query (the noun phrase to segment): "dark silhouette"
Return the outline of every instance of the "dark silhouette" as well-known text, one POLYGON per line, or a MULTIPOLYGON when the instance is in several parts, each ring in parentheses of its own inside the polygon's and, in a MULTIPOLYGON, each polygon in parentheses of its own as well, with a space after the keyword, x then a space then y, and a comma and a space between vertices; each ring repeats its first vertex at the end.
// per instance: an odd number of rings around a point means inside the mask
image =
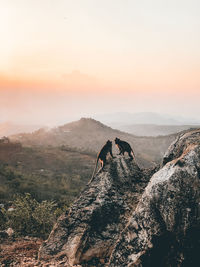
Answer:
POLYGON ((130 160, 133 160, 133 157, 135 160, 135 156, 133 150, 130 145, 130 144, 126 142, 119 139, 120 138, 115 138, 115 143, 118 148, 120 152, 119 155, 123 154, 123 156, 125 152, 127 152, 130 158, 130 160))
POLYGON ((113 154, 112 153, 112 143, 109 139, 104 146, 102 148, 97 157, 96 164, 92 177, 90 181, 90 183, 93 179, 96 172, 97 167, 98 165, 98 161, 100 161, 101 165, 101 169, 103 169, 106 163, 106 158, 108 153, 110 153, 111 157, 114 158, 113 154))

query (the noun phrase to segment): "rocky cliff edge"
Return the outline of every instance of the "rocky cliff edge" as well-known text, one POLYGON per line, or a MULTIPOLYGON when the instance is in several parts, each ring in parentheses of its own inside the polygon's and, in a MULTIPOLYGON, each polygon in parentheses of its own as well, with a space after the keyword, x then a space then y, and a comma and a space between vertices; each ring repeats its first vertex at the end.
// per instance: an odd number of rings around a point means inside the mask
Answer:
POLYGON ((112 267, 131 266, 199 266, 198 255, 200 248, 200 166, 200 129, 183 134, 173 143, 165 154, 161 168, 154 174, 155 170, 144 171, 138 168, 137 164, 122 157, 118 157, 110 162, 105 169, 97 174, 92 182, 83 191, 80 196, 74 203, 68 213, 60 217, 53 229, 47 241, 41 246, 39 254, 40 259, 59 258, 64 258, 65 266, 108 266, 112 267))
POLYGON ((169 148, 164 157, 163 166, 158 172, 154 174, 144 192, 135 210, 130 218, 130 221, 121 235, 113 251, 110 259, 109 266, 182 266, 199 266, 200 236, 200 130, 186 133, 178 137, 176 141, 169 148))

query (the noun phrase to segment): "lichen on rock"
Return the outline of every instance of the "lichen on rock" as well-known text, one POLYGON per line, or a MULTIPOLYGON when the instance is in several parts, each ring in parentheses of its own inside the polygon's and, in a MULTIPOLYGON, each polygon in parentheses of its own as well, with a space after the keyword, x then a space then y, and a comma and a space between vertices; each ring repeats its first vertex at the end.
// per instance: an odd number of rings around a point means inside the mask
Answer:
POLYGON ((73 204, 68 213, 60 217, 46 242, 41 246, 38 258, 43 259, 51 257, 58 257, 67 256, 69 264, 73 265, 81 263, 86 266, 99 266, 107 261, 120 234, 126 224, 133 209, 139 201, 139 198, 147 183, 149 175, 139 169, 136 163, 122 157, 117 157, 108 164, 103 171, 98 172, 93 181, 82 191, 80 196, 73 204))
POLYGON ((133 213, 129 224, 123 232, 114 249, 110 261, 109 266, 177 266, 199 266, 198 257, 199 259, 200 239, 200 181, 200 131, 196 130, 185 134, 177 139, 170 147, 165 156, 164 166, 158 172, 154 174, 145 190, 137 207, 133 213))

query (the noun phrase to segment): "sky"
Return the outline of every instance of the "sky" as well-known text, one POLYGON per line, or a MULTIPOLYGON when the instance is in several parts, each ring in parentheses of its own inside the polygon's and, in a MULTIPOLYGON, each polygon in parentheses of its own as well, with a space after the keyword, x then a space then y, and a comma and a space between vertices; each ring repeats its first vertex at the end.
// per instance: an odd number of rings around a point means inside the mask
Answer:
POLYGON ((84 116, 92 117, 94 114, 118 112, 154 112, 198 118, 200 114, 200 13, 200 2, 196 0, 55 0, 0 0, 0 121, 12 121, 33 124, 58 124, 84 116))

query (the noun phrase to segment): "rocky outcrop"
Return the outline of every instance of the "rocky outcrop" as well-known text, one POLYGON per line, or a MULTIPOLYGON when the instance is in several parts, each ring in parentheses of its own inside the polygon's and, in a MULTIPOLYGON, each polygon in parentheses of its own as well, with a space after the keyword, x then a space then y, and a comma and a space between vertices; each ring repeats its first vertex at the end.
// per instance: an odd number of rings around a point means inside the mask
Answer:
POLYGON ((83 266, 104 266, 108 260, 116 242, 121 232, 128 221, 132 211, 136 206, 142 193, 148 182, 149 177, 149 173, 142 171, 138 168, 137 164, 122 157, 117 157, 108 164, 103 171, 99 171, 91 183, 87 185, 79 197, 74 203, 68 213, 60 217, 53 229, 47 241, 40 247, 39 256, 40 259, 49 259, 50 257, 59 258, 66 257, 69 267, 79 263, 83 266))
POLYGON ((121 267, 125 266, 182 267, 199 266, 198 255, 200 247, 200 129, 181 134, 169 148, 165 155, 160 168, 155 174, 155 170, 144 171, 139 169, 136 163, 121 157, 117 157, 108 164, 104 171, 100 171, 93 180, 83 191, 80 196, 74 203, 68 213, 60 217, 48 239, 40 248, 39 258, 43 260, 52 258, 62 260, 62 266, 98 266, 121 267))
POLYGON ((133 213, 128 224, 122 233, 113 251, 110 259, 109 266, 114 267, 121 266, 182 266, 199 266, 200 236, 200 130, 196 130, 181 135, 170 147, 166 153, 163 162, 163 166, 158 172, 154 174, 145 190, 137 207, 133 213))

